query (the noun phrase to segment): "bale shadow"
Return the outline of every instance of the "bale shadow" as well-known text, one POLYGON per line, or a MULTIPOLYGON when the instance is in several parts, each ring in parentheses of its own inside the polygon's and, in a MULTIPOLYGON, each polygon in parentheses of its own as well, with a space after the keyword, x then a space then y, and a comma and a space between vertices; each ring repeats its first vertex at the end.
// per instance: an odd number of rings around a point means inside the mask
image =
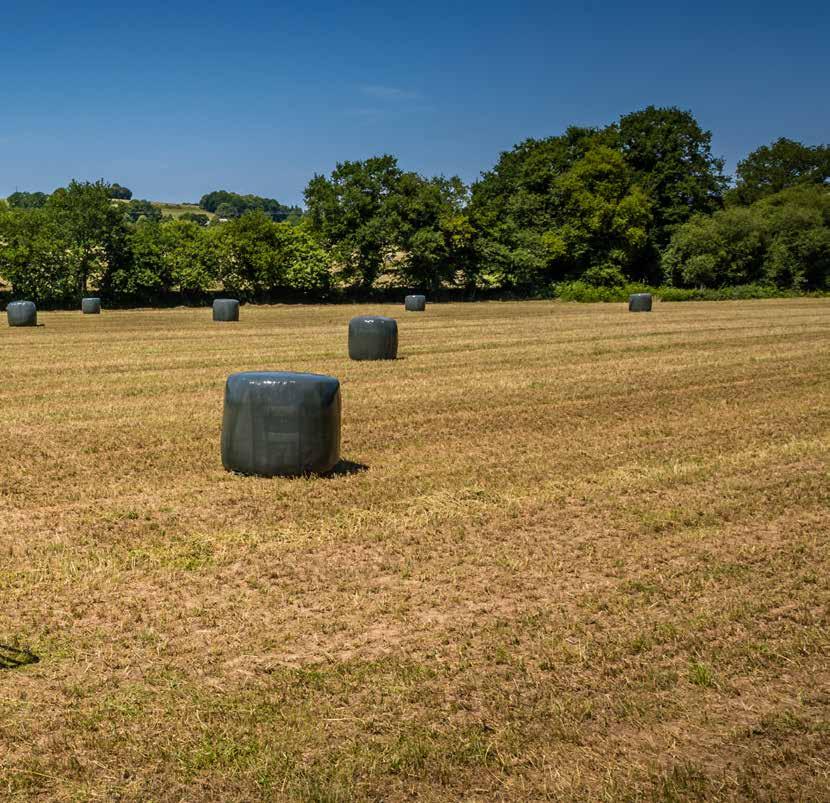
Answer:
POLYGON ((40 658, 36 655, 26 650, 21 650, 10 645, 0 644, 0 670, 7 669, 12 669, 39 662, 40 658))
POLYGON ((321 478, 334 478, 340 476, 348 476, 365 472, 369 470, 368 466, 364 464, 341 459, 333 469, 325 475, 321 475, 321 478))

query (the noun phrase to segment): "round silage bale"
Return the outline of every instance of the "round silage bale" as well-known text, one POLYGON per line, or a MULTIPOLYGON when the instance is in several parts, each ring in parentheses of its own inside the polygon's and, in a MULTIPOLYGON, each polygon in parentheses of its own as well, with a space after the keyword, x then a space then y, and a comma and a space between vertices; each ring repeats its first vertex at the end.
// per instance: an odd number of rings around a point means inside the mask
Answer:
POLYGON ((288 372, 242 372, 229 376, 226 383, 221 441, 222 464, 226 470, 269 477, 279 475, 323 474, 334 468, 339 461, 341 412, 340 383, 335 377, 316 374, 288 372))
POLYGON ((7 304, 7 316, 9 326, 37 326, 37 314, 36 305, 30 301, 14 301, 7 304))
POLYGON ((348 337, 348 348, 350 358, 354 360, 392 360, 397 358, 398 338, 398 331, 396 319, 380 316, 359 316, 352 319, 349 324, 348 337))
POLYGON ((240 302, 235 299, 216 299, 213 303, 213 320, 223 322, 239 321, 239 312, 240 302))
POLYGON ((405 311, 425 311, 426 299, 424 295, 407 295, 405 298, 405 311))
POLYGON ((652 309, 652 295, 649 293, 636 293, 629 296, 629 312, 650 312, 652 309))
POLYGON ((82 313, 96 315, 101 313, 101 302, 100 298, 94 297, 82 298, 81 305, 82 313))

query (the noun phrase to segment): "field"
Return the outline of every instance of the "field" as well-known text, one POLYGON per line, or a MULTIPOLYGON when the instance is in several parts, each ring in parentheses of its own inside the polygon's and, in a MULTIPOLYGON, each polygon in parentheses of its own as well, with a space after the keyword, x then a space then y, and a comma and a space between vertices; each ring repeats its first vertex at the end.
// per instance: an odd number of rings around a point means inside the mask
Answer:
POLYGON ((405 314, 400 306, 243 307, 240 324, 212 324, 208 309, 41 314, 38 329, 0 328, 0 594, 0 799, 74 800, 522 801, 541 800, 829 800, 830 772, 830 299, 656 305, 653 314, 629 315, 624 306, 532 302, 429 306, 424 314, 405 314), (224 473, 218 457, 223 385, 227 373, 251 368, 311 370, 341 377, 343 397, 343 468, 329 478, 255 479, 224 473), (346 321, 369 310, 399 318, 401 359, 392 363, 350 363, 346 357, 346 321))
POLYGON ((213 213, 203 209, 196 204, 159 202, 152 202, 154 206, 158 207, 161 211, 163 215, 179 218, 186 213, 195 213, 205 215, 212 220, 215 216, 213 213))

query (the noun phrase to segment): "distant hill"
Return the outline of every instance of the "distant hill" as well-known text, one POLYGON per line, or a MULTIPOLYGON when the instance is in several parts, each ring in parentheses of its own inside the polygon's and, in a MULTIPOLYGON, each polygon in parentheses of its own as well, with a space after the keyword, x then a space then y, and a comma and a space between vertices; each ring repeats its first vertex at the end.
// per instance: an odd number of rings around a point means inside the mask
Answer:
POLYGON ((211 220, 217 216, 214 213, 202 208, 198 204, 182 203, 175 203, 152 201, 153 205, 161 209, 162 214, 177 218, 186 213, 194 213, 207 215, 211 220))

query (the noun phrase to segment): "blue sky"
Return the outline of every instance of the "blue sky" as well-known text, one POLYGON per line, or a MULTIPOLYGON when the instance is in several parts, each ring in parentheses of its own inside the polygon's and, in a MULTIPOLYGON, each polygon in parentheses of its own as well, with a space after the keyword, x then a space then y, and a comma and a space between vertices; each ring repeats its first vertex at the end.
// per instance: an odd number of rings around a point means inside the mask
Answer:
POLYGON ((203 192, 223 188, 301 203, 303 187, 314 172, 329 172, 337 161, 393 152, 403 167, 427 174, 457 174, 469 182, 494 164, 500 152, 527 138, 560 133, 568 124, 603 125, 650 103, 691 109, 703 126, 713 131, 714 152, 725 157, 729 169, 750 150, 784 135, 812 144, 830 141, 830 3, 696 2, 676 6, 665 3, 440 2, 364 4, 235 2, 55 2, 6 0, 0 18, 0 198, 18 189, 49 191, 73 178, 115 180, 133 189, 135 196, 169 201, 198 199, 203 192))

